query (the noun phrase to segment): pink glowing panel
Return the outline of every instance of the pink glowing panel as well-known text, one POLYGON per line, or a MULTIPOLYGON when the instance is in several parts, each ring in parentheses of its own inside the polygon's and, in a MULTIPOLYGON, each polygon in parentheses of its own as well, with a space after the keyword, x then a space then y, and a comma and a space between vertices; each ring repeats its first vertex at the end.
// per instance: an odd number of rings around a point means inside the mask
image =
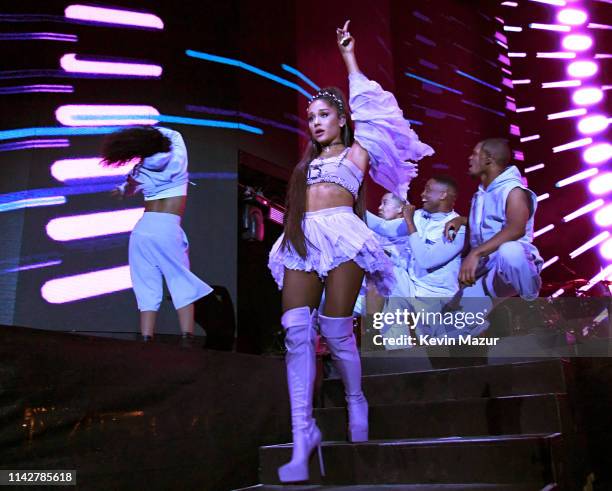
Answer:
POLYGON ((610 203, 605 206, 599 210, 597 212, 594 217, 595 221, 599 226, 603 227, 607 227, 612 225, 612 203, 610 203))
POLYGON ((510 133, 513 135, 520 136, 520 127, 516 125, 512 124, 510 126, 510 133))
POLYGON ((580 105, 591 105, 595 104, 599 102, 603 99, 603 92, 599 88, 591 87, 585 87, 587 88, 582 88, 574 92, 572 98, 575 104, 580 105))
POLYGON ((600 248, 600 253, 605 259, 612 260, 612 239, 608 239, 600 248))
POLYGON ((163 29, 164 25, 161 19, 155 15, 141 12, 136 12, 128 10, 98 7, 77 4, 68 6, 65 10, 65 15, 67 18, 97 22, 120 25, 142 27, 158 29, 163 29))
POLYGON ((498 60, 506 65, 510 65, 510 61, 509 58, 501 54, 498 55, 498 60))
POLYGON ((581 133, 586 134, 593 134, 598 133, 604 130, 608 127, 608 118, 602 115, 594 115, 583 118, 579 121, 578 125, 578 129, 581 133))
POLYGON ((588 49, 592 46, 593 42, 592 38, 588 36, 584 35, 573 34, 567 36, 563 38, 562 44, 563 48, 568 50, 575 51, 583 51, 588 49))
POLYGON ((612 146, 608 143, 601 143, 593 145, 586 149, 583 153, 583 160, 589 164, 596 165, 601 164, 608 160, 612 157, 612 146))
POLYGON ((568 74, 573 77, 580 78, 584 78, 592 76, 597 73, 598 69, 598 65, 591 61, 575 61, 568 65, 567 70, 568 74))
POLYGON ((49 221, 46 227, 47 234, 52 239, 61 242, 109 235, 120 233, 130 232, 134 227, 143 214, 144 208, 129 209, 56 218, 49 221))
POLYGON ((587 20, 587 13, 581 10, 568 8, 560 11, 557 16, 557 19, 560 23, 568 25, 579 25, 584 24, 587 20))
POLYGON ((590 192, 596 195, 601 195, 606 194, 612 191, 612 173, 608 172, 600 175, 592 179, 589 183, 589 188, 590 192))
POLYGON ((66 303, 104 295, 128 289, 132 287, 129 265, 118 267, 49 280, 41 288, 41 295, 48 302, 54 304, 66 303))
POLYGON ((65 159, 56 161, 51 166, 51 173, 53 177, 59 181, 64 182, 69 180, 118 176, 127 175, 138 162, 138 158, 122 167, 105 167, 100 164, 101 160, 99 157, 97 158, 65 159))
POLYGON ((157 123, 159 112, 153 106, 123 105, 67 105, 59 107, 56 111, 56 119, 62 124, 68 126, 92 126, 125 125, 151 125, 157 123))
POLYGON ((162 73, 162 67, 157 65, 121 62, 97 61, 91 60, 77 59, 77 55, 73 53, 63 55, 60 61, 61 67, 67 72, 101 74, 124 75, 148 77, 159 77, 162 73))

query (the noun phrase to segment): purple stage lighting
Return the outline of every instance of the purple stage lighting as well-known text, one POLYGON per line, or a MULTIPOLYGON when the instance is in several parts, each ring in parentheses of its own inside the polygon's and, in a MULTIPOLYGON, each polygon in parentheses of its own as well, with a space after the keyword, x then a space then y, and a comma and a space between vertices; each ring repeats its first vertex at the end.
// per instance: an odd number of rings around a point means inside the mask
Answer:
POLYGON ((608 203, 608 204, 596 212, 594 217, 595 221, 599 226, 603 227, 607 227, 612 225, 612 203, 608 203))
POLYGON ((589 183, 589 188, 590 192, 596 195, 601 195, 606 194, 612 191, 612 173, 608 172, 600 175, 592 179, 589 183))
POLYGON ((584 35, 573 34, 565 37, 562 42, 563 49, 574 51, 583 51, 587 50, 592 46, 593 42, 592 38, 588 36, 584 35))
POLYGON ((578 129, 581 133, 590 135, 593 134, 598 133, 608 128, 608 120, 606 116, 600 115, 591 115, 580 120, 578 124, 578 129))
POLYGON ((596 74, 598 70, 598 66, 595 62, 582 60, 580 61, 576 61, 567 66, 567 70, 568 74, 573 77, 578 78, 583 78, 590 77, 596 74))
POLYGON ((599 165, 609 160, 612 155, 612 146, 608 143, 601 143, 590 146, 583 153, 583 158, 586 163, 593 165, 599 165))
POLYGON ((603 92, 599 88, 593 87, 586 87, 575 91, 572 97, 574 103, 578 105, 591 105, 595 104, 599 102, 603 99, 603 92))
POLYGON ((558 22, 568 25, 580 25, 586 22, 588 17, 586 12, 576 9, 569 8, 561 10, 558 14, 557 17, 558 22))

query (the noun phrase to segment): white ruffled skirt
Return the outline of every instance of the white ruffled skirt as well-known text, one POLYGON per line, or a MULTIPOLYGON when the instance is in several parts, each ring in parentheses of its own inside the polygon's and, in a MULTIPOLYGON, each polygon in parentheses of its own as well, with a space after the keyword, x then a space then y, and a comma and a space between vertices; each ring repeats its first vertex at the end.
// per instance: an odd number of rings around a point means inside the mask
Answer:
POLYGON ((381 296, 389 296, 395 282, 392 262, 384 251, 376 236, 354 212, 351 207, 342 206, 304 213, 303 228, 306 239, 307 255, 305 259, 299 256, 290 244, 286 248, 282 248, 283 233, 278 239, 270 252, 268 266, 279 288, 282 289, 285 268, 309 272, 314 270, 323 281, 331 270, 343 263, 352 260, 364 270, 367 280, 373 282, 381 296))

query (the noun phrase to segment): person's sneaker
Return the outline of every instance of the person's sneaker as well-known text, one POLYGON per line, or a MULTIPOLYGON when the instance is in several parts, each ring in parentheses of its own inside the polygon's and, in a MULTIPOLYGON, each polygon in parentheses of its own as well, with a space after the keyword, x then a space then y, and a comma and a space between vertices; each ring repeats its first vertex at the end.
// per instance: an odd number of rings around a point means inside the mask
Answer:
POLYGON ((181 339, 180 346, 186 348, 193 348, 195 345, 195 338, 193 334, 189 333, 183 333, 181 337, 181 339))

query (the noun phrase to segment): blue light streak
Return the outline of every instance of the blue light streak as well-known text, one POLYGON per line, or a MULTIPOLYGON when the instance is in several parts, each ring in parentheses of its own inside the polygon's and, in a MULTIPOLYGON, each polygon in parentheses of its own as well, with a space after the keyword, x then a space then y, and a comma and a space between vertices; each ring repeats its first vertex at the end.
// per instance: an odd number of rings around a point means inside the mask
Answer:
POLYGON ((422 82, 448 91, 456 94, 463 95, 461 91, 454 89, 438 83, 423 77, 413 74, 409 72, 405 72, 405 75, 411 78, 418 80, 422 82))
POLYGON ((501 88, 488 83, 478 78, 468 74, 460 70, 456 69, 455 72, 460 75, 492 89, 498 92, 502 92, 501 88))
POLYGON ((209 54, 188 49, 186 52, 187 56, 217 63, 238 67, 293 89, 297 91, 310 100, 311 95, 300 86, 283 78, 258 68, 254 66, 235 59, 209 54))
POLYGON ((288 65, 282 63, 281 67, 288 72, 298 77, 309 85, 316 90, 320 90, 320 87, 316 84, 309 78, 301 72, 298 70, 288 65))

